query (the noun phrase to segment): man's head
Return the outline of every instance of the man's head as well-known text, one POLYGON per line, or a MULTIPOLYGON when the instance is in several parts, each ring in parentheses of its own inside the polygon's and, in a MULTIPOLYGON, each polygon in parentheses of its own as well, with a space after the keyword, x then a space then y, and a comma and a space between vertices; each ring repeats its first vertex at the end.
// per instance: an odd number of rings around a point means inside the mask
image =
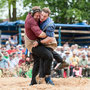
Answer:
POLYGON ((40 16, 41 10, 39 6, 36 6, 32 8, 32 12, 31 12, 34 19, 38 22, 40 18, 40 16))
POLYGON ((71 51, 65 51, 66 56, 69 56, 70 52, 71 51))
POLYGON ((87 55, 83 54, 82 55, 83 60, 85 60, 86 56, 87 55))
POLYGON ((73 52, 73 57, 77 56, 76 55, 76 52, 74 50, 73 52))
POLYGON ((49 8, 45 7, 46 8, 43 8, 41 13, 40 16, 40 21, 43 22, 46 20, 47 20, 47 19, 49 16, 51 12, 49 8))

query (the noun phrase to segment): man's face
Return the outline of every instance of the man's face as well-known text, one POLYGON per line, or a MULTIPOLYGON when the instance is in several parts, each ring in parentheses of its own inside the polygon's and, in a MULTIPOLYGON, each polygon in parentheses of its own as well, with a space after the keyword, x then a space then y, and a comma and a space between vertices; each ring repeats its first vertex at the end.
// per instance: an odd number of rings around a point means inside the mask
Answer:
POLYGON ((36 12, 33 17, 37 22, 39 21, 40 17, 40 12, 36 12))
POLYGON ((82 58, 85 59, 85 55, 83 55, 82 58))
POLYGON ((40 21, 43 22, 50 16, 47 15, 49 14, 42 11, 40 15, 40 21))

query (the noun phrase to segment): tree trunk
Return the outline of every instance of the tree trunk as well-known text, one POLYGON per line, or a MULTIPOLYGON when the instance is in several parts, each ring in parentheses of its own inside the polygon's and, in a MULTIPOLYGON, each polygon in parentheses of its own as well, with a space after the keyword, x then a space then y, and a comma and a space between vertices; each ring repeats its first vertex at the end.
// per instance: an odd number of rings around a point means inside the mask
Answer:
POLYGON ((9 6, 8 11, 9 13, 8 12, 9 17, 9 21, 12 21, 11 16, 11 4, 8 0, 8 4, 9 6))
POLYGON ((16 0, 13 0, 12 4, 13 6, 13 14, 12 21, 16 21, 17 20, 16 17, 16 0))
POLYGON ((9 21, 12 21, 11 14, 11 9, 9 7, 9 21))

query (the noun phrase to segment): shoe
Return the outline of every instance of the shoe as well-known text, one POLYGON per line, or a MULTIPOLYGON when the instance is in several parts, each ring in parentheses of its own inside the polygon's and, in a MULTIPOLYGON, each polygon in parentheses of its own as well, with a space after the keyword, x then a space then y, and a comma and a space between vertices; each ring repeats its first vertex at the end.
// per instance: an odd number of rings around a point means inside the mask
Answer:
POLYGON ((30 84, 28 85, 31 86, 37 84, 35 77, 34 79, 32 79, 30 84))
POLYGON ((31 86, 36 84, 38 83, 30 83, 29 86, 31 86))
POLYGON ((57 65, 55 69, 53 70, 59 70, 69 66, 69 64, 64 61, 60 64, 61 63, 57 64, 57 65))
POLYGON ((45 80, 47 84, 49 84, 54 85, 54 84, 50 77, 46 77, 45 80))
POLYGON ((29 86, 30 86, 34 85, 30 83, 29 86))

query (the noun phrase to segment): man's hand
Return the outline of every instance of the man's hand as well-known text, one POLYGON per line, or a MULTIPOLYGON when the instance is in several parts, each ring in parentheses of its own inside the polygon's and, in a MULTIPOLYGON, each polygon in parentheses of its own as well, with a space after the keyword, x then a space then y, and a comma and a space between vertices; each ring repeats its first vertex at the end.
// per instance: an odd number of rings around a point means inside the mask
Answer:
POLYGON ((33 48, 34 47, 38 46, 38 42, 36 40, 33 44, 33 48))

